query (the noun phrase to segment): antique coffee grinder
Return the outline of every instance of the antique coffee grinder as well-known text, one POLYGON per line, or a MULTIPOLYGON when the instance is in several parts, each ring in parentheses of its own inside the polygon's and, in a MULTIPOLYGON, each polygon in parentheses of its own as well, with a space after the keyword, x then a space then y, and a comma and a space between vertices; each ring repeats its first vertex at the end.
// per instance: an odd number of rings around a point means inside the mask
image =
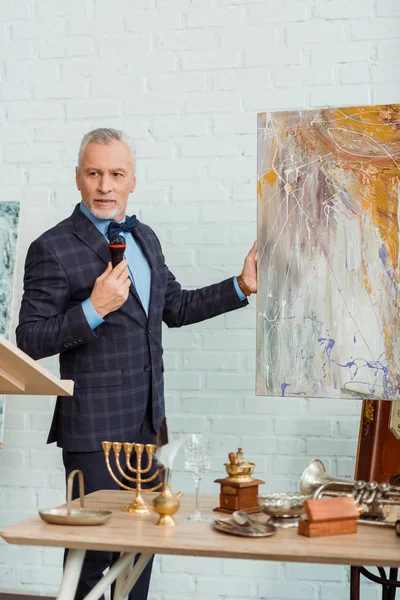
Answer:
POLYGON ((223 479, 218 479, 214 481, 220 484, 220 506, 213 510, 230 514, 238 510, 248 513, 253 513, 260 512, 257 499, 258 493, 258 486, 264 483, 264 481, 252 478, 255 464, 244 460, 242 448, 239 448, 236 454, 232 452, 229 455, 229 462, 224 464, 228 476, 223 479))

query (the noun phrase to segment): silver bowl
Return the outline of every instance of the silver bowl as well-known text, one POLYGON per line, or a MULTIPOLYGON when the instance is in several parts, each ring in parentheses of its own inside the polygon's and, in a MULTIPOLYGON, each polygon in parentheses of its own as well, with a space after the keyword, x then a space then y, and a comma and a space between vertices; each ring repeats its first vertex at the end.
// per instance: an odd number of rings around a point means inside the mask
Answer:
POLYGON ((285 492, 281 493, 274 493, 258 496, 258 505, 260 510, 271 517, 274 524, 278 526, 285 527, 297 526, 298 520, 304 511, 304 502, 312 497, 311 496, 297 492, 285 492))

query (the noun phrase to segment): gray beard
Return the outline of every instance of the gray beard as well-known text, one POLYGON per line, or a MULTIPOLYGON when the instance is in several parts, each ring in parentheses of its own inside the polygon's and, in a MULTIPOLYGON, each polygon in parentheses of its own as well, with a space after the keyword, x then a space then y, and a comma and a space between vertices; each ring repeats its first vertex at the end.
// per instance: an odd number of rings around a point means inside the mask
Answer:
POLYGON ((97 209, 89 209, 89 212, 98 219, 107 221, 109 220, 113 220, 121 213, 121 209, 120 208, 116 208, 112 211, 105 217, 104 212, 95 210, 97 209))

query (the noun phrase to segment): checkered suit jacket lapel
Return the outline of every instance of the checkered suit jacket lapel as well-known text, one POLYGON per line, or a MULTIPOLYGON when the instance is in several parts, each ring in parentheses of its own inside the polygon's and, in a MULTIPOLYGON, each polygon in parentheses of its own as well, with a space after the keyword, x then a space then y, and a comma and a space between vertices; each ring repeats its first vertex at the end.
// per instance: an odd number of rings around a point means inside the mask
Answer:
MULTIPOLYGON (((90 220, 84 216, 78 205, 74 211, 72 217, 75 227, 75 235, 89 247, 99 256, 106 266, 111 259, 110 252, 106 239, 93 224, 90 220)), ((149 313, 151 308, 151 303, 152 293, 156 286, 157 276, 154 271, 155 262, 154 249, 151 248, 151 241, 138 220, 138 224, 135 229, 134 236, 141 248, 149 264, 151 272, 151 288, 149 313)), ((131 283, 130 291, 137 301, 142 309, 144 310, 140 299, 137 293, 135 286, 131 283)))

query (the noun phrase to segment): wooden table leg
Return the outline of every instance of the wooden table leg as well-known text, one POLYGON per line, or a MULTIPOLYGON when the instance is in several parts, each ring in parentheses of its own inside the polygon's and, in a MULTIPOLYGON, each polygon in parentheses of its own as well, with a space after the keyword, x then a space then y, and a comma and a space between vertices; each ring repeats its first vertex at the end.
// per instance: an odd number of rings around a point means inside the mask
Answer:
POLYGON ((121 554, 120 558, 115 562, 105 575, 103 576, 86 596, 84 600, 99 600, 103 594, 119 576, 123 572, 127 569, 131 568, 135 557, 137 553, 127 553, 121 554))
POLYGON ((59 592, 56 600, 74 600, 75 594, 78 584, 86 551, 87 550, 79 550, 75 549, 73 550, 69 550, 66 561, 62 580, 59 592))
POLYGON ((133 567, 128 565, 116 580, 116 585, 113 600, 126 600, 129 593, 136 583, 152 556, 152 554, 141 554, 139 559, 133 567))
POLYGON ((360 567, 356 566, 351 566, 350 571, 350 600, 360 600, 360 567))
MULTIPOLYGON (((114 600, 125 600, 149 561, 154 554, 141 554, 139 560, 133 565, 137 553, 123 553, 120 557, 109 570, 86 596, 84 600, 98 600, 114 581, 116 581, 116 587, 114 595, 114 600)), ((78 550, 69 550, 60 589, 57 600, 74 600, 81 572, 86 550, 78 550)))

